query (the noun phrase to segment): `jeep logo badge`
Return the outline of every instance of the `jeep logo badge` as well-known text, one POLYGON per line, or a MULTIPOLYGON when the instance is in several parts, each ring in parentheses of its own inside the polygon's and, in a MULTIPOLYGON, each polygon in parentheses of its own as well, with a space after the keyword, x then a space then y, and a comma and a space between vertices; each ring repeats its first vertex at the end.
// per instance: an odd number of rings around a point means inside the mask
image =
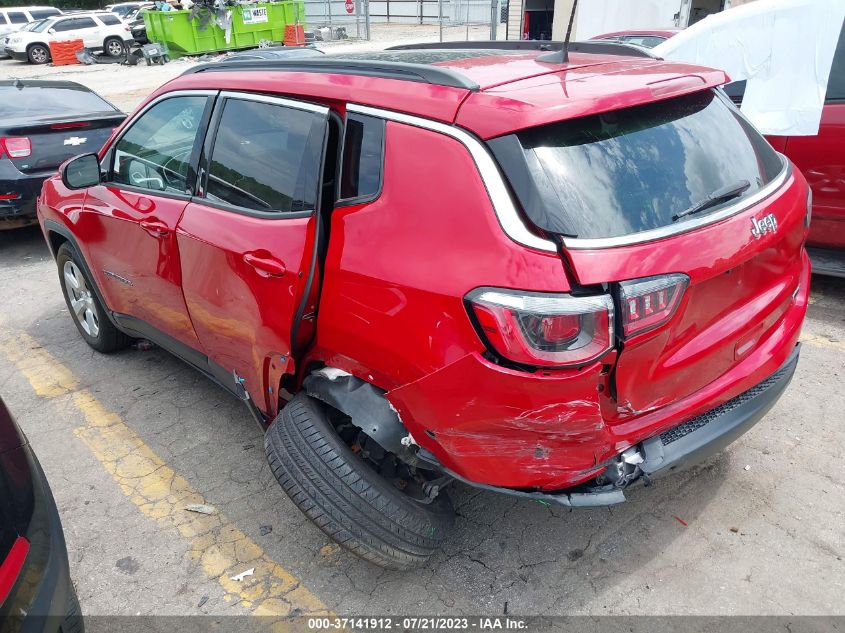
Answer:
POLYGON ((777 221, 775 216, 772 212, 760 219, 751 218, 752 226, 751 232, 755 239, 759 239, 767 233, 773 233, 777 231, 777 221))

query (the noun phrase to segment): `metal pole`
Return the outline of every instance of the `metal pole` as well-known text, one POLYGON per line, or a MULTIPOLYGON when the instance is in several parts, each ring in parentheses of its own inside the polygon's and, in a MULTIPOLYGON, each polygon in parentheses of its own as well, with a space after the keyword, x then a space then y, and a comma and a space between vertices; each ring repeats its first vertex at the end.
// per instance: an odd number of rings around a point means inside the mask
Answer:
POLYGON ((370 7, 369 0, 364 0, 365 18, 365 37, 368 42, 371 38, 370 29, 370 7))
POLYGON ((330 30, 330 39, 333 39, 332 23, 331 0, 326 0, 326 13, 328 22, 327 25, 330 30))
POLYGON ((497 40, 497 32, 498 4, 497 0, 491 0, 490 29, 490 40, 497 40))
POLYGON ((439 41, 443 43, 443 0, 438 0, 438 7, 439 37, 439 41))
POLYGON ((469 41, 470 23, 470 9, 469 5, 471 0, 466 0, 466 32, 465 41, 469 41))

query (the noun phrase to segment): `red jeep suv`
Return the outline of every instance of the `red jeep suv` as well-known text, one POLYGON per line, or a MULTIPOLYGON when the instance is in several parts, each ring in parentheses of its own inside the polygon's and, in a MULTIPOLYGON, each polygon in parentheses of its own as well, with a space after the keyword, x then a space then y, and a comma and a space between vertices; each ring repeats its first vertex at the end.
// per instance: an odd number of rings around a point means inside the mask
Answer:
POLYGON ((244 401, 264 432, 269 466, 292 501, 329 536, 358 555, 389 568, 407 568, 422 562, 440 545, 454 519, 446 487, 452 482, 572 507, 623 502, 625 487, 683 467, 720 449, 760 420, 787 387, 798 361, 798 339, 807 304, 811 266, 804 248, 808 227, 808 187, 802 176, 758 134, 717 87, 727 81, 724 72, 652 59, 639 50, 610 43, 572 44, 568 57, 544 43, 508 42, 457 48, 423 46, 365 54, 220 63, 195 67, 154 93, 96 154, 77 156, 45 184, 37 206, 40 222, 56 261, 64 296, 81 335, 96 351, 111 352, 141 336, 174 353, 244 401))

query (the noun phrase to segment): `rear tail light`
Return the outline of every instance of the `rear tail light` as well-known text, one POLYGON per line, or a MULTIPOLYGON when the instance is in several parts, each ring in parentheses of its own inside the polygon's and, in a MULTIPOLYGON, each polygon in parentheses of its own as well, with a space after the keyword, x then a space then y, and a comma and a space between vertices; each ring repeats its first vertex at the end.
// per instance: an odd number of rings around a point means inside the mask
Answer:
POLYGON ((0 194, 0 200, 15 200, 21 197, 19 193, 7 193, 5 194, 0 194))
POLYGON ((655 328, 669 320, 674 313, 689 282, 689 278, 681 273, 621 282, 622 323, 624 335, 628 337, 655 328))
POLYGON ((587 297, 485 288, 468 293, 467 297, 484 337, 500 356, 515 363, 533 366, 562 366, 581 365, 599 358, 614 346, 614 311, 612 298, 606 295, 587 297))
POLYGON ((23 137, 0 137, 0 158, 5 153, 11 158, 22 158, 30 156, 31 152, 31 143, 29 138, 23 137))

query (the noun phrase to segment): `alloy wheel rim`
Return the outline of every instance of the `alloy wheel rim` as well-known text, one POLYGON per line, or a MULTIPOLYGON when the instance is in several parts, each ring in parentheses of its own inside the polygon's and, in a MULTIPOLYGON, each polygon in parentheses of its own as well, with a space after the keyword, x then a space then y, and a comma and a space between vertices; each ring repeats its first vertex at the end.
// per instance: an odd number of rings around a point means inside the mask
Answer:
POLYGON ((37 62, 41 62, 46 61, 47 55, 46 51, 40 47, 35 47, 32 51, 32 56, 37 62))
POLYGON ((72 313, 80 326, 89 336, 96 337, 99 332, 99 321, 93 296, 84 277, 78 267, 72 261, 68 261, 64 264, 63 273, 63 281, 71 306, 72 313))
POLYGON ((123 50, 123 46, 119 43, 113 40, 109 42, 109 51, 110 55, 115 56, 122 54, 123 50))

